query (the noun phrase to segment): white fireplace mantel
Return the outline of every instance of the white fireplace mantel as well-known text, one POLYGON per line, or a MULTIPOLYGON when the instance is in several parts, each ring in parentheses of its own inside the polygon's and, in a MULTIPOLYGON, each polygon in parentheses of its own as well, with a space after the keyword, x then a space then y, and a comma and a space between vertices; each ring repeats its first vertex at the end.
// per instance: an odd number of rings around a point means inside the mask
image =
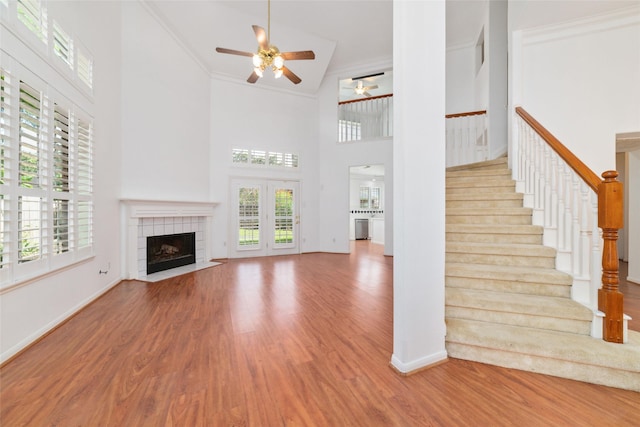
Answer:
POLYGON ((127 210, 127 218, 158 217, 181 217, 198 216, 209 217, 213 216, 213 209, 219 204, 215 202, 199 202, 177 201, 147 200, 139 199, 121 199, 121 202, 127 210))
POLYGON ((205 260, 210 260, 212 253, 212 224, 214 209, 219 203, 213 202, 188 201, 149 200, 138 199, 120 199, 123 222, 126 226, 123 232, 123 240, 124 244, 123 257, 126 279, 139 279, 138 258, 138 227, 143 218, 172 218, 203 217, 205 226, 204 232, 205 260))

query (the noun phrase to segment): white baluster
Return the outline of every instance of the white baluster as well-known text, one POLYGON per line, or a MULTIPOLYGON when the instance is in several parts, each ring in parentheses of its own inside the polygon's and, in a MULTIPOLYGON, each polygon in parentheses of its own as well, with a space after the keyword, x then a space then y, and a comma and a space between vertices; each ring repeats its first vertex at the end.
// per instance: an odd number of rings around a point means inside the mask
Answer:
POLYGON ((598 226, 598 198, 597 193, 591 191, 590 197, 591 205, 591 226, 592 230, 591 241, 592 244, 591 253, 591 308, 595 311, 598 307, 598 289, 600 289, 602 285, 602 266, 601 239, 602 241, 601 231, 598 226))
POLYGON ((579 210, 580 206, 579 183, 579 176, 572 172, 572 203, 571 207, 572 225, 572 258, 573 276, 576 277, 580 276, 581 271, 580 258, 580 233, 579 210))

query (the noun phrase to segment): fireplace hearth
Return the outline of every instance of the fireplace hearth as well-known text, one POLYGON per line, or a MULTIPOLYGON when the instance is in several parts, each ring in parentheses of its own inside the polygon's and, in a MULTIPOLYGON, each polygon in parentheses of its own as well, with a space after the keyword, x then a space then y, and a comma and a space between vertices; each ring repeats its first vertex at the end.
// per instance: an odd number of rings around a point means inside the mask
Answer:
POLYGON ((158 272, 182 266, 196 263, 196 243, 195 232, 173 234, 167 235, 151 236, 147 236, 147 275, 158 272))

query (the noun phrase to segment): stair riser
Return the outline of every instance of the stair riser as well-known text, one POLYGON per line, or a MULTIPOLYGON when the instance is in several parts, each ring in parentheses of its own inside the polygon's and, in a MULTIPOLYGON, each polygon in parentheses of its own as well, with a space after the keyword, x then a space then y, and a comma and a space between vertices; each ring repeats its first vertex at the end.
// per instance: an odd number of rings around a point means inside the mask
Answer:
POLYGON ((486 234, 452 233, 446 232, 446 241, 451 242, 485 243, 496 243, 507 244, 511 243, 516 244, 542 244, 542 236, 536 235, 525 235, 503 234, 486 234))
POLYGON ((502 215, 504 216, 496 215, 479 215, 475 216, 469 215, 458 215, 446 214, 446 224, 485 224, 500 225, 498 224, 507 225, 531 225, 531 215, 502 215))
POLYGON ((572 319, 537 316, 520 313, 513 313, 501 311, 494 311, 477 308, 445 305, 445 317, 503 324, 518 326, 535 328, 560 332, 572 333, 589 336, 591 322, 572 319))
POLYGON ((449 336, 446 343, 446 349, 449 357, 491 364, 508 368, 549 375, 597 384, 640 392, 640 373, 605 367, 583 364, 578 364, 562 360, 505 351, 482 347, 478 347, 449 341, 449 336))
POLYGON ((566 285, 526 282, 521 282, 506 280, 479 278, 459 277, 448 275, 445 278, 445 286, 452 287, 479 290, 486 290, 498 292, 504 292, 545 296, 564 297, 571 298, 571 287, 566 285))
POLYGON ((446 200, 445 205, 446 208, 517 208, 522 207, 522 199, 504 199, 502 200, 446 200))
POLYGON ((477 176, 479 175, 459 176, 446 176, 446 180, 447 184, 464 184, 470 187, 474 187, 484 181, 485 183, 486 181, 497 182, 512 183, 513 181, 510 174, 503 174, 497 175, 485 175, 477 176))
POLYGON ((516 256, 514 255, 508 256, 500 254, 496 255, 490 254, 480 254, 458 253, 447 252, 445 258, 446 262, 474 264, 485 264, 492 265, 515 266, 536 267, 545 268, 555 268, 555 258, 551 257, 521 256, 516 256))
POLYGON ((446 195, 458 194, 481 193, 489 193, 493 194, 498 193, 512 194, 515 190, 515 184, 511 185, 487 186, 480 186, 471 188, 467 187, 453 187, 446 186, 446 195))

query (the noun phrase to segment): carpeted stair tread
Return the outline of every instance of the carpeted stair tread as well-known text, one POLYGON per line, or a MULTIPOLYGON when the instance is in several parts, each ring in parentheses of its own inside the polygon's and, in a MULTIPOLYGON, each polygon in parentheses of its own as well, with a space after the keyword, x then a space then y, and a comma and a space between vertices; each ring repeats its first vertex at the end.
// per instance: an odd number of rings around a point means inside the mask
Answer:
POLYGON ((463 263, 445 263, 446 275, 452 275, 479 278, 499 278, 503 280, 526 282, 542 282, 570 286, 573 280, 569 274, 551 268, 547 269, 534 267, 518 266, 474 265, 463 263))
POLYGON ((592 321, 592 313, 590 309, 568 298, 521 294, 457 288, 447 288, 446 293, 446 305, 502 312, 518 313, 542 317, 550 317, 558 319, 568 319, 588 322, 592 321))
POLYGON ((518 243, 508 244, 480 243, 469 242, 446 242, 446 253, 453 253, 486 254, 512 256, 528 256, 555 257, 556 253, 556 249, 542 245, 528 244, 516 244, 518 243))
POLYGON ((447 318, 447 350, 450 357, 480 361, 497 365, 623 388, 640 392, 640 332, 628 331, 629 337, 628 342, 624 344, 609 343, 589 336, 471 320, 447 318))
POLYGON ((447 302, 445 308, 445 318, 454 318, 526 327, 585 335, 591 335, 592 314, 590 310, 567 297, 555 297, 476 290, 448 287, 447 292, 447 302), (545 304, 543 309, 535 304, 545 304), (492 298, 491 293, 500 294, 492 298))
POLYGON ((498 207, 478 208, 448 208, 446 211, 446 217, 455 216, 531 216, 533 211, 531 208, 517 207, 510 207, 502 208, 498 207))
POLYGON ((505 199, 522 201, 524 197, 521 193, 508 192, 502 193, 478 193, 468 192, 470 193, 447 194, 445 200, 448 201, 485 201, 489 202, 499 200, 505 200, 505 199))
POLYGON ((484 161, 473 163, 457 166, 448 167, 446 170, 448 171, 471 170, 488 169, 497 167, 500 168, 508 168, 508 162, 507 157, 502 157, 492 160, 484 161))
POLYGON ((503 234, 507 235, 514 234, 520 234, 541 235, 544 229, 540 226, 523 224, 525 225, 511 225, 507 224, 496 227, 489 226, 485 224, 474 224, 455 223, 451 224, 446 224, 446 232, 459 233, 486 234, 503 234))
POLYGON ((506 188, 515 188, 515 181, 511 179, 479 179, 470 182, 468 181, 463 181, 447 180, 445 188, 447 191, 451 189, 460 188, 470 189, 485 188, 494 188, 499 187, 506 188))
POLYGON ((480 180, 503 181, 507 182, 512 181, 511 173, 507 170, 500 170, 498 171, 483 171, 483 173, 473 173, 451 172, 446 174, 446 181, 449 183, 466 183, 472 185, 472 186, 480 180))

